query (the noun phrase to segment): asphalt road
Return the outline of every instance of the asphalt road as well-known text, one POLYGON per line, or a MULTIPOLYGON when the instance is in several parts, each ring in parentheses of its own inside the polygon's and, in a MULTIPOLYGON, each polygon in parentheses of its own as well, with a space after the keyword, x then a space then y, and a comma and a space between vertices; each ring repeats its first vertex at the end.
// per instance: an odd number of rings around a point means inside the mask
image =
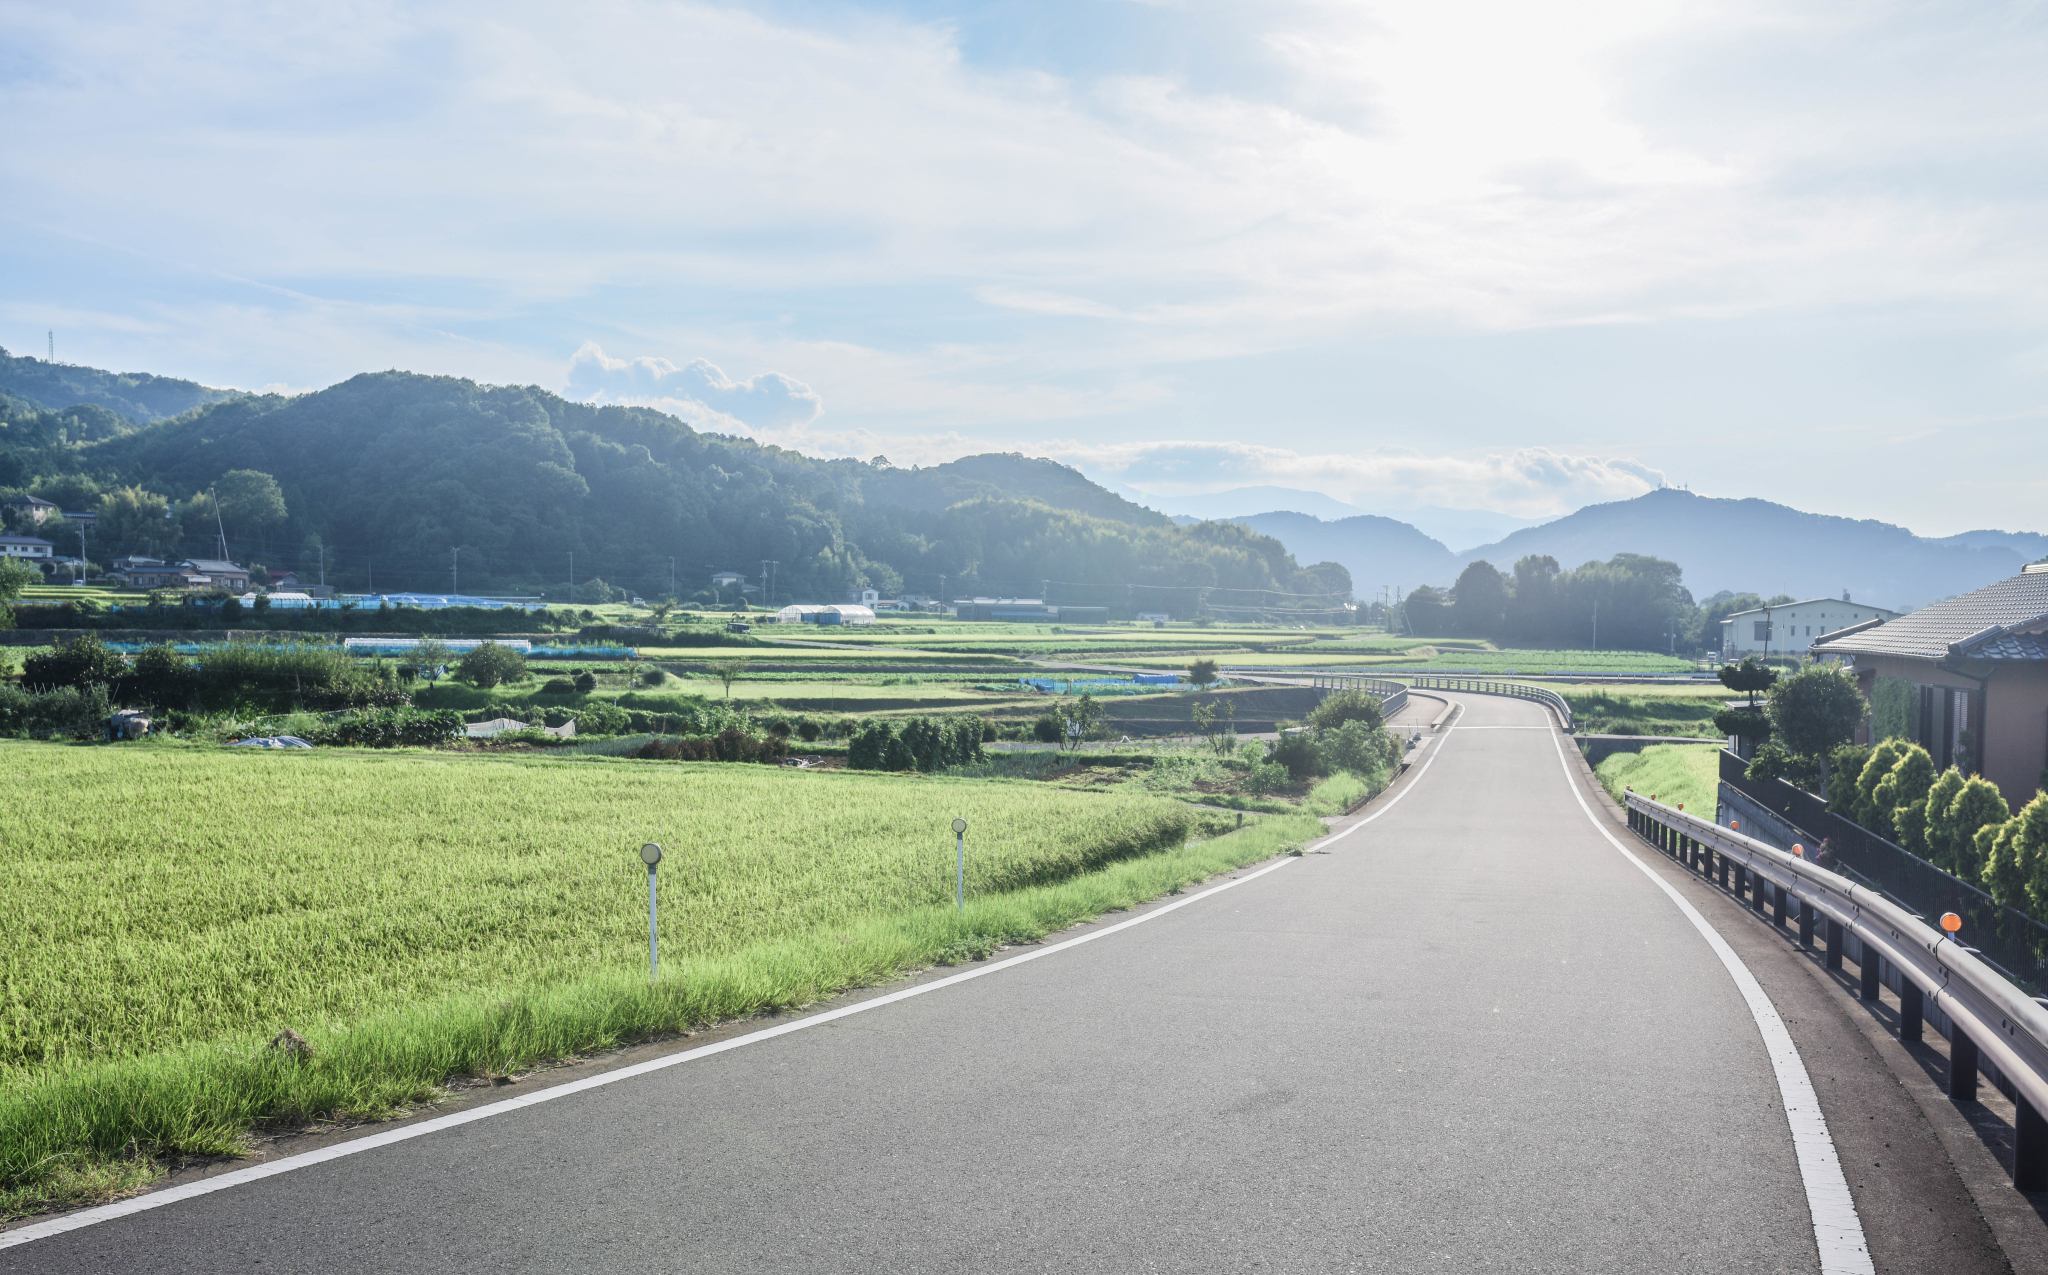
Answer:
POLYGON ((1779 1089, 1753 1015, 1706 942, 1655 882, 1603 839, 1578 803, 1541 709, 1474 695, 1428 766, 1374 822, 1301 859, 1085 945, 840 1019, 569 1097, 1 1251, 0 1272, 599 1272, 1478 1271, 1815 1272, 1821 1264, 1779 1089))

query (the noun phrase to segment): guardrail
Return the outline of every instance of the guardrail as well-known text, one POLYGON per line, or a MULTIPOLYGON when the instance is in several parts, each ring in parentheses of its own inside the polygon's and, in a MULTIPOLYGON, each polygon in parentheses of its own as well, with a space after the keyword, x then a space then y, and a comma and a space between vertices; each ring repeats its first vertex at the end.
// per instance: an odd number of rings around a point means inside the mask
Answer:
POLYGON ((2016 1109, 2014 1187, 2028 1192, 2048 1185, 2048 1011, 1956 939, 1929 927, 1920 917, 1872 889, 1753 838, 1630 791, 1625 798, 1630 829, 1657 848, 1742 898, 1761 914, 1769 903, 1775 925, 1796 911, 1801 946, 1812 949, 1816 922, 1824 923, 1827 968, 1841 969, 1849 937, 1859 942, 1862 999, 1876 1002, 1884 963, 1890 965, 1900 978, 1900 1035, 1906 1041, 1920 1040, 1929 997, 1951 1023, 1949 1095, 1959 1101, 1974 1100, 1981 1060, 1986 1057, 2011 1087, 2016 1109))
POLYGON ((1364 690, 1380 699, 1383 713, 1390 717, 1406 705, 1409 687, 1403 683, 1382 679, 1319 674, 1312 677, 1312 686, 1317 689, 1330 690, 1364 690))
POLYGON ((1540 703, 1557 713, 1567 734, 1575 730, 1574 714, 1568 703, 1554 691, 1517 683, 1480 679, 1434 676, 1416 676, 1411 684, 1416 690, 1440 690, 1516 697, 1540 703))

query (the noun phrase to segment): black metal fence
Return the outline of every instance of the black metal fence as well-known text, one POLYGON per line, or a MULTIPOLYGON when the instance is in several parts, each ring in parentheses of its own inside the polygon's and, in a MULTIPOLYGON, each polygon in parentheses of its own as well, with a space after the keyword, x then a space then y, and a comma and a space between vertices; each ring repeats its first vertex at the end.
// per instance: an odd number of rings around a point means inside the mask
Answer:
POLYGON ((1743 760, 1725 751, 1720 756, 1720 780, 1786 820, 1820 845, 1822 857, 1814 861, 1880 890, 1897 903, 1930 920, 1954 911, 1964 922, 1958 937, 2033 997, 2048 992, 2048 927, 2019 911, 1996 902, 1988 893, 1851 821, 1827 811, 1822 799, 1781 780, 1751 780, 1743 760))

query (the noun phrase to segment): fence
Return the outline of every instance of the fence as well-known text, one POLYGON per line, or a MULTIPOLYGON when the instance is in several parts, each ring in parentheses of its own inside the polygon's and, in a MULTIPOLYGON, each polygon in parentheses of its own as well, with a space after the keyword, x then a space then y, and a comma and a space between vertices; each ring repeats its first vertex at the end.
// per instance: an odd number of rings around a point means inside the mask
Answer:
POLYGON ((1776 926, 1796 915, 1801 947, 1812 949, 1817 925, 1823 925, 1827 968, 1838 970, 1852 953, 1861 971, 1861 999, 1875 1002, 1887 966, 1895 973, 1900 1002, 1899 1035, 1906 1041, 1920 1040, 1930 1008, 1945 1017, 1950 1043, 1949 1094, 1958 1101, 1975 1100, 1980 1070, 2009 1091, 2015 1103, 2014 1186, 2027 1191, 2048 1188, 2048 1032, 2048 1010, 1965 945, 1925 924, 1917 915, 1877 890, 1730 828, 1629 792, 1625 801, 1630 829, 1650 844, 1764 912, 1769 907, 1776 926))
POLYGON ((1411 683, 1416 690, 1438 690, 1517 697, 1542 704, 1558 715, 1565 731, 1570 734, 1575 728, 1574 716, 1570 705, 1553 691, 1518 683, 1458 677, 1418 676, 1411 683))
POLYGON ((1364 690, 1380 699, 1383 715, 1390 717, 1406 705, 1409 688, 1402 683, 1372 678, 1319 674, 1312 677, 1312 686, 1319 690, 1364 690))
POLYGON ((1819 845, 1826 855, 1825 863, 1882 892, 1899 905, 1923 917, 1954 911, 1962 919, 1973 944, 2007 977, 2035 995, 2048 990, 2048 927, 2019 911, 1997 903, 1987 892, 1828 809, 1821 798, 1780 780, 1749 780, 1743 760, 1725 751, 1720 756, 1720 782, 1792 826, 1807 846, 1819 845))

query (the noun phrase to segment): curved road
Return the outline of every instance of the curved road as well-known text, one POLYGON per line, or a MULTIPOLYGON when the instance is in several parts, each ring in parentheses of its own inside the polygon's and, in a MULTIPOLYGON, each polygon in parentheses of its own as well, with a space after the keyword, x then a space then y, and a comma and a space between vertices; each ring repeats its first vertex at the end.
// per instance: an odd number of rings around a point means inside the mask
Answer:
MULTIPOLYGON (((1317 852, 1091 928, 1100 940, 972 967, 978 974, 866 1010, 545 1103, 0 1250, 0 1271, 567 1272, 1513 1271, 1818 1272, 1823 1264, 1777 1076, 1750 1007, 1704 936, 1660 884, 1606 839, 1576 793, 1547 715, 1529 703, 1473 696, 1418 769, 1317 852)), ((1969 1251, 1949 1246, 1949 1269, 1977 1270, 1969 1251)))

